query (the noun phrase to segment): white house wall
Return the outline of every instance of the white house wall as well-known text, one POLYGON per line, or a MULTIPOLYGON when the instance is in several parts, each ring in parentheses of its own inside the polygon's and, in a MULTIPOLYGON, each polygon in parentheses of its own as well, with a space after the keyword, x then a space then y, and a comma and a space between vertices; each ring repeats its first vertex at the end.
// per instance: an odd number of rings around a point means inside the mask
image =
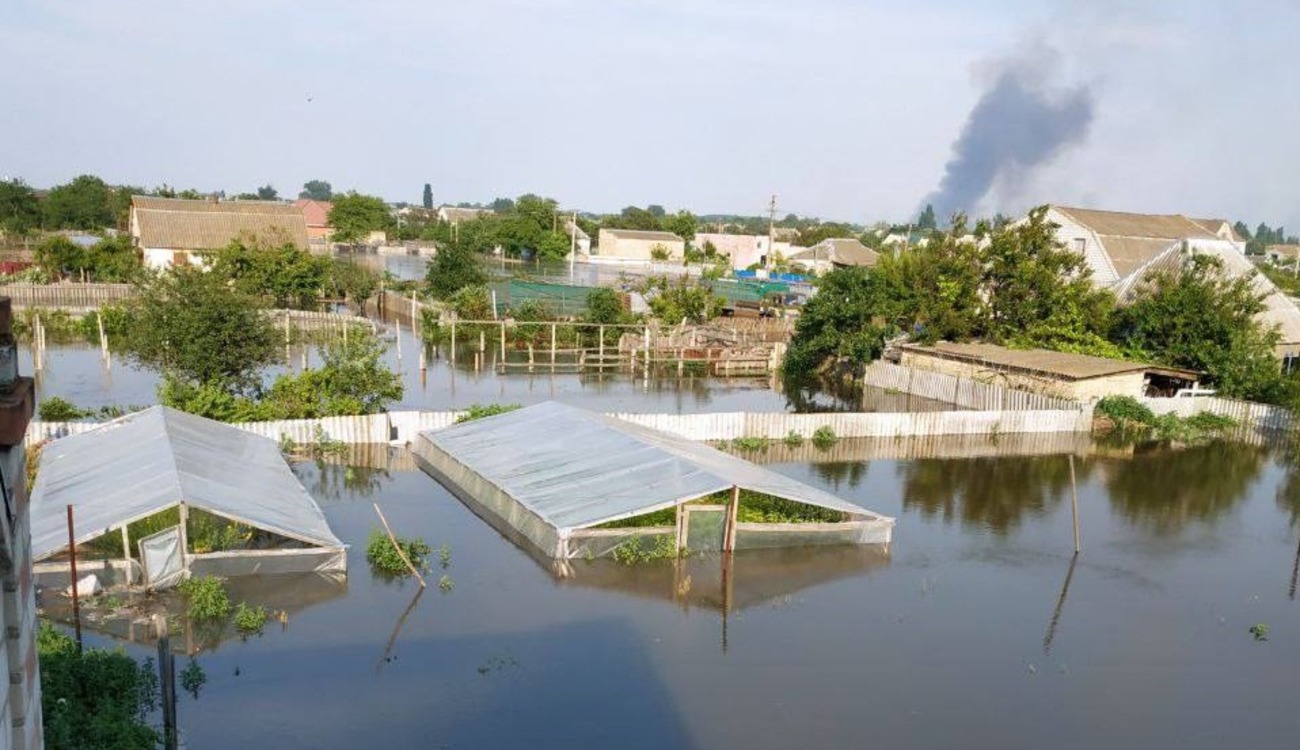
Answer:
POLYGON ((1049 208, 1046 217, 1048 221, 1058 225, 1056 232, 1056 240, 1065 245, 1068 249, 1077 251, 1079 242, 1083 241, 1083 257, 1093 273, 1094 282, 1099 286, 1107 287, 1119 281, 1119 275, 1106 254, 1099 238, 1093 231, 1053 208, 1049 208))

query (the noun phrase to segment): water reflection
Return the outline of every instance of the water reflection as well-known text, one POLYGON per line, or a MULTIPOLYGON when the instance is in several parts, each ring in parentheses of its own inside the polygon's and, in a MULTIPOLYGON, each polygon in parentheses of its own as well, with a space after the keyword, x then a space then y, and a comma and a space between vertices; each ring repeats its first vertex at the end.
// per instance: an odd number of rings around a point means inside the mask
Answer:
POLYGON ((868 461, 814 463, 810 465, 813 473, 827 482, 836 491, 856 488, 866 476, 870 465, 868 461))
MULTIPOLYGON (((1065 456, 1043 457, 990 457, 965 460, 921 459, 900 464, 899 469, 903 484, 903 508, 919 512, 925 519, 940 517, 946 524, 958 519, 963 527, 983 528, 1001 536, 1020 526, 1025 515, 1040 516, 1052 509, 1067 495, 1071 483, 1069 462, 1065 456)), ((1078 482, 1086 482, 1093 469, 1093 462, 1077 461, 1078 482)))
POLYGON ((1264 448, 1233 443, 1214 443, 1178 449, 1158 448, 1136 452, 1130 460, 1105 461, 1105 483, 1113 510, 1122 518, 1157 535, 1177 534, 1192 522, 1211 523, 1233 508, 1246 497, 1248 489, 1260 473, 1267 459, 1267 452, 1264 448))

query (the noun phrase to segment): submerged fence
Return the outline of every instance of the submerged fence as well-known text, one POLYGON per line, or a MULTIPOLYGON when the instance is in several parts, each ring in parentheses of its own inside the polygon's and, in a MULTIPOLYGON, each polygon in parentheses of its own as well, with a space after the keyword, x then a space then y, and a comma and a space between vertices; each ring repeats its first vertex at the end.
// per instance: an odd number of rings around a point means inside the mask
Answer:
POLYGON ((1204 412, 1229 417, 1242 426, 1270 432, 1289 430, 1296 425, 1294 415, 1288 410, 1278 406, 1216 397, 1147 398, 1138 399, 1157 415, 1172 414, 1185 418, 1204 412))
POLYGON ((896 391, 954 404, 966 408, 981 410, 1075 410, 1086 408, 1084 404, 1072 400, 1052 397, 980 382, 945 374, 905 367, 882 361, 875 361, 866 368, 863 384, 867 386, 896 391))
MULTIPOLYGON (((902 438, 945 435, 990 436, 1020 433, 1067 433, 1091 431, 1091 409, 1066 410, 978 411, 911 413, 832 413, 816 414, 752 413, 654 414, 614 413, 609 416, 695 440, 716 441, 750 437, 780 440, 794 433, 809 439, 818 429, 829 428, 839 438, 902 438)), ((447 427, 464 413, 457 411, 400 411, 380 414, 266 422, 237 423, 232 426, 273 439, 305 443, 332 441, 348 444, 410 442, 421 431, 447 427)), ((95 428, 95 423, 50 423, 35 421, 29 425, 25 442, 32 444, 95 428)))

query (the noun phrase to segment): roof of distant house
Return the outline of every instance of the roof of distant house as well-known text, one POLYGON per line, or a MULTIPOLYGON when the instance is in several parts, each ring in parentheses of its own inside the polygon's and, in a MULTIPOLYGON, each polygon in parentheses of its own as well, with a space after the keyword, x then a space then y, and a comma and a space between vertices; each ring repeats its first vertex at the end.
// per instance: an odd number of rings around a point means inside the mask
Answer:
POLYGON ((791 255, 789 260, 827 260, 836 265, 857 266, 875 266, 879 260, 879 254, 864 245, 855 238, 831 238, 821 241, 812 247, 791 255))
POLYGON ((1192 220, 1180 215, 1145 214, 1099 210, 1053 205, 1054 209, 1066 215, 1100 235, 1137 238, 1177 240, 1190 239, 1220 239, 1212 231, 1192 220))
POLYGON ((1265 254, 1274 254, 1292 258, 1300 257, 1300 245, 1292 244, 1275 244, 1266 246, 1265 254))
POLYGON ((663 242, 685 242, 682 238, 670 232, 642 230, 620 229, 611 229, 603 228, 599 231, 603 234, 607 233, 618 239, 649 240, 663 242))
POLYGON ((1094 356, 1037 349, 1018 350, 987 343, 963 343, 939 342, 933 345, 903 344, 900 348, 910 352, 987 366, 993 369, 1015 369, 1070 380, 1082 380, 1140 371, 1155 370, 1197 380, 1198 374, 1192 371, 1094 356))
POLYGON ((292 203, 261 201, 228 201, 168 199, 134 195, 131 202, 138 243, 142 247, 192 250, 219 249, 246 235, 273 242, 289 242, 304 250, 308 246, 307 223, 302 209, 292 203))
POLYGON ((493 214, 494 210, 483 208, 474 208, 447 206, 443 206, 438 209, 438 214, 444 218, 444 220, 450 223, 457 223, 461 221, 471 221, 487 214, 493 214))
POLYGON ((329 227, 328 216, 333 207, 332 202, 309 199, 297 199, 292 203, 302 211, 308 227, 329 227))

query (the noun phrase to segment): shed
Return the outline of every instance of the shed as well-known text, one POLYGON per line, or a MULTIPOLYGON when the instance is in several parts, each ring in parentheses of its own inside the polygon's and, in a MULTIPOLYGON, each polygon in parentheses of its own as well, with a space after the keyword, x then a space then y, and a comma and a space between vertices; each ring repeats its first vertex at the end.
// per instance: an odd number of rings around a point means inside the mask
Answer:
POLYGON ((1112 395, 1144 396, 1151 390, 1167 392, 1190 386, 1198 381, 1200 375, 1193 371, 1144 363, 1039 349, 1018 350, 987 343, 963 343, 939 342, 933 345, 905 344, 899 346, 901 365, 1028 391, 1058 398, 1086 401, 1112 395))
POLYGON ((662 254, 662 260, 673 260, 680 261, 684 258, 685 242, 682 238, 670 232, 603 228, 598 233, 597 246, 592 254, 598 259, 615 259, 625 261, 649 262, 656 259, 656 255, 662 254))
MULTIPOLYGON (((156 406, 52 442, 44 448, 32 497, 32 560, 38 563, 66 555, 69 541, 67 506, 73 506, 79 572, 102 572, 116 581, 165 587, 187 571, 196 574, 232 575, 342 571, 346 569, 346 547, 331 530, 319 506, 293 474, 275 441, 228 425, 161 406, 156 406), (251 529, 248 540, 207 550, 197 548, 191 532, 197 516, 217 528, 232 523, 251 529), (97 549, 116 549, 93 563, 81 560, 83 545, 103 539, 97 549), (135 539, 131 526, 150 518, 167 527, 135 539)), ((65 563, 58 562, 37 571, 67 580, 65 563)))
POLYGON ((418 463, 500 532, 517 541, 527 541, 548 558, 601 557, 628 543, 671 544, 672 548, 700 551, 838 543, 890 543, 894 520, 701 443, 556 402, 547 402, 515 411, 420 434, 412 447, 418 463), (739 519, 741 491, 828 511, 833 521, 789 523, 746 523, 739 519), (675 511, 675 518, 661 524, 610 528, 610 524, 666 511, 675 511), (717 493, 728 493, 728 501, 708 502, 717 493))

